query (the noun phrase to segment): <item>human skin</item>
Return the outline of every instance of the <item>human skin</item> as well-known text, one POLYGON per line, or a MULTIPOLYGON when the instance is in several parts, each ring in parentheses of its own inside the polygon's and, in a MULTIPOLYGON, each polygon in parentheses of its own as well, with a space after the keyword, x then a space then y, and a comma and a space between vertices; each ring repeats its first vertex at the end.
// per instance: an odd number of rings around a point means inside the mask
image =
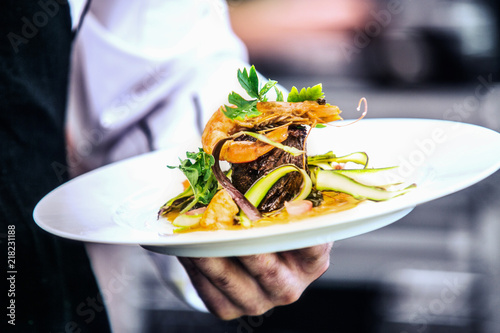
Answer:
POLYGON ((236 257, 206 258, 195 258, 179 257, 179 260, 186 270, 196 290, 210 312, 222 319, 229 320, 246 315, 260 315, 277 306, 290 304, 296 301, 310 284, 317 279, 328 269, 330 261, 330 252, 333 242, 307 248, 283 252, 236 257))

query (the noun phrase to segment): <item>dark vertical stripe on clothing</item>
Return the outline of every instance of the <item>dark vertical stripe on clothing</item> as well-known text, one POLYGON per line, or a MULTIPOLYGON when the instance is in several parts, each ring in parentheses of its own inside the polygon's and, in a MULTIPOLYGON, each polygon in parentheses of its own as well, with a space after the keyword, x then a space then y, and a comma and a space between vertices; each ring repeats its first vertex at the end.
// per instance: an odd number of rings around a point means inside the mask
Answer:
MULTIPOLYGON (((0 234, 6 234, 9 227, 15 229, 15 296, 8 298, 4 294, 2 306, 4 310, 1 332, 104 332, 109 331, 105 310, 93 308, 89 303, 93 300, 99 306, 98 289, 83 244, 63 239, 49 234, 38 227, 32 219, 32 212, 37 202, 47 193, 65 181, 54 166, 66 164, 64 133, 64 119, 67 95, 69 59, 72 40, 71 21, 68 4, 61 0, 2 0, 0 7, 0 234), (10 324, 5 314, 8 304, 12 299, 15 303, 15 326, 10 324)), ((2 254, 7 250, 6 237, 0 238, 2 254)))

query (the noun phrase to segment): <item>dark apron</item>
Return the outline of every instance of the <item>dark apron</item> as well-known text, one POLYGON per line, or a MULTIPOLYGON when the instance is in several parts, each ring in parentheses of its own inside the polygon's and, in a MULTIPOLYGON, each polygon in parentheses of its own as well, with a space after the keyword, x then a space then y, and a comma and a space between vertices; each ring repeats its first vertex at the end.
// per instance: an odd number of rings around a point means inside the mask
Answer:
POLYGON ((56 237, 40 229, 33 221, 32 214, 35 204, 47 193, 67 180, 67 173, 60 168, 66 165, 64 134, 64 119, 67 96, 69 59, 73 36, 68 4, 61 0, 2 0, 0 7, 0 219, 0 266, 4 271, 3 284, 7 283, 1 290, 2 298, 2 332, 107 332, 109 328, 106 314, 83 244, 56 237), (8 234, 13 234, 15 229, 15 261, 8 261, 9 249, 8 234))

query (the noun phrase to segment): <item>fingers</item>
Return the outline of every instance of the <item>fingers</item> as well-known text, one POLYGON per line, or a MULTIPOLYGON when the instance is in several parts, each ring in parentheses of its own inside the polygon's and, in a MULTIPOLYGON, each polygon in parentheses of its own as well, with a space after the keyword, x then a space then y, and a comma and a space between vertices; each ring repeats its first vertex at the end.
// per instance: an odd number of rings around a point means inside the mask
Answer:
POLYGON ((333 243, 325 244, 297 250, 278 253, 247 256, 238 257, 238 259, 247 271, 258 283, 262 289, 273 302, 277 305, 283 305, 295 302, 309 284, 321 276, 329 268, 330 251, 333 243))
POLYGON ((274 254, 264 254, 248 256, 238 257, 238 259, 247 272, 252 276, 266 294, 269 299, 276 305, 283 305, 295 302, 300 296, 305 287, 300 277, 295 274, 294 270, 287 266, 280 254, 272 253, 274 254))
POLYGON ((198 270, 194 265, 189 258, 179 258, 179 260, 184 267, 197 291, 198 294, 205 304, 208 310, 222 319, 230 319, 239 315, 239 309, 235 308, 234 304, 226 297, 202 274, 198 270))
POLYGON ((264 313, 275 306, 293 303, 297 300, 308 285, 322 275, 328 267, 332 243, 286 252, 245 256, 234 258, 178 258, 185 268, 194 286, 210 311, 222 319, 232 319, 245 315, 259 315, 264 313))
POLYGON ((256 281, 243 269, 238 261, 233 258, 178 258, 185 268, 200 296, 210 311, 222 319, 233 319, 245 315, 259 315, 264 313, 275 305, 269 300, 256 281))
POLYGON ((298 266, 302 272, 306 274, 317 275, 315 279, 322 275, 328 268, 330 263, 330 252, 334 242, 324 244, 306 248, 290 251, 283 253, 283 257, 289 260, 292 260, 294 264, 298 266))

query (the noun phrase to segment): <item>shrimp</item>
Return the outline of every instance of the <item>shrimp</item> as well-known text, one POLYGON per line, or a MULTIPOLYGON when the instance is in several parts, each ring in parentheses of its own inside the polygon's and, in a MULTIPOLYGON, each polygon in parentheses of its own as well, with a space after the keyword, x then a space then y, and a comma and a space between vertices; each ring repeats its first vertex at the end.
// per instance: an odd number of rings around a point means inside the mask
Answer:
POLYGON ((321 104, 315 101, 305 101, 303 102, 261 102, 257 103, 257 110, 262 114, 256 117, 244 119, 243 121, 235 120, 238 125, 242 127, 253 128, 257 129, 284 123, 290 123, 298 125, 306 125, 313 126, 319 123, 323 124, 342 119, 339 115, 341 112, 337 106, 326 104, 321 104))
MULTIPOLYGON (((234 121, 226 117, 223 113, 223 106, 213 114, 206 126, 202 136, 202 144, 205 151, 211 155, 217 142, 245 129, 245 127, 239 125, 234 121)), ((223 145, 220 155, 220 160, 224 160, 233 163, 246 163, 254 160, 272 150, 274 147, 259 141, 255 142, 247 141, 238 141, 230 140, 223 145)), ((288 126, 282 126, 269 132, 266 136, 271 140, 280 143, 284 141, 288 136, 288 126)))
MULTIPOLYGON (((326 104, 321 104, 315 101, 305 101, 296 103, 284 102, 257 102, 257 110, 261 113, 259 116, 242 120, 231 120, 224 115, 224 106, 220 107, 213 115, 208 122, 202 136, 202 142, 203 148, 207 153, 211 154, 215 146, 220 140, 228 138, 243 130, 266 131, 273 130, 266 134, 268 138, 276 142, 281 143, 287 138, 289 124, 314 126, 319 123, 328 123, 342 118, 339 115, 341 112, 337 106, 326 104)), ((220 160, 225 160, 231 163, 244 163, 252 161, 263 155, 273 149, 273 146, 259 141, 255 142, 228 140, 221 149, 220 160)))
MULTIPOLYGON (((232 163, 247 163, 252 161, 272 150, 275 147, 260 141, 253 142, 251 141, 238 141, 230 140, 221 148, 220 159, 232 163)), ((282 143, 288 136, 288 126, 283 126, 271 131, 265 135, 267 138, 275 142, 282 143)))
POLYGON ((203 148, 207 154, 212 154, 214 148, 217 143, 221 140, 227 138, 236 133, 240 130, 240 126, 230 119, 223 114, 224 106, 221 106, 212 116, 207 123, 207 124, 202 135, 202 142, 203 148))

